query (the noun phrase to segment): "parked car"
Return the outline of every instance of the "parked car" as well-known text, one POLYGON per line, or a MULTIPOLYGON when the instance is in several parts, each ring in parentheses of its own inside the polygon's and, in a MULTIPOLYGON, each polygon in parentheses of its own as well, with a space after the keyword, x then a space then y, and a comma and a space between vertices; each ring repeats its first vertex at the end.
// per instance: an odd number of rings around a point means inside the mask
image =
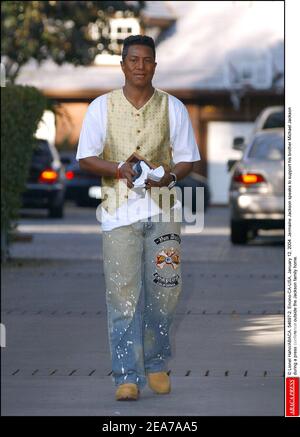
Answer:
MULTIPOLYGON (((257 132, 264 130, 278 128, 284 128, 285 119, 284 106, 270 106, 272 107, 267 107, 260 112, 255 121, 253 130, 251 135, 253 135, 257 132)), ((235 137, 233 141, 233 148, 236 150, 243 150, 245 146, 245 141, 246 141, 244 137, 235 137)))
POLYGON ((74 152, 60 152, 61 160, 65 168, 66 184, 66 199, 72 200, 79 206, 97 206, 100 202, 99 197, 101 182, 101 177, 81 169, 77 160, 74 152))
POLYGON ((55 147, 46 140, 40 139, 36 139, 36 145, 33 151, 29 173, 26 184, 26 189, 22 194, 22 208, 44 208, 48 209, 48 216, 54 218, 62 218, 64 211, 65 189, 65 180, 64 169, 60 160, 59 155, 55 147))
POLYGON ((264 130, 256 133, 249 142, 240 161, 235 162, 230 161, 231 170, 231 180, 229 192, 230 219, 231 233, 231 241, 235 244, 246 244, 251 234, 254 236, 258 229, 269 229, 284 228, 284 129, 281 128, 264 130))

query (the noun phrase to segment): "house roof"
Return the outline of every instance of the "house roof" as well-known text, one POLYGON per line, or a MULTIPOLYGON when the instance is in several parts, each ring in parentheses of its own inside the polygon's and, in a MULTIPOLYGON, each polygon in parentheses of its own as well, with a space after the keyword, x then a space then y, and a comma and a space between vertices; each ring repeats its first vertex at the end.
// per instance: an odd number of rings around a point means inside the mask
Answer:
MULTIPOLYGON (((283 89, 284 55, 284 3, 276 1, 168 1, 164 2, 177 18, 176 22, 162 33, 157 49, 157 68, 153 83, 156 88, 177 90, 216 91, 249 89, 258 90, 283 89)), ((71 65, 56 66, 52 61, 46 61, 38 68, 33 61, 22 69, 17 82, 36 86, 49 91, 59 90, 63 92, 98 90, 99 92, 123 86, 123 74, 119 66, 103 66, 75 67, 71 65)), ((151 2, 146 2, 148 7, 159 8, 151 2)))
MULTIPOLYGON (((157 48, 157 56, 159 61, 162 86, 182 86, 187 85, 192 88, 199 89, 226 89, 247 85, 259 89, 266 89, 271 88, 275 77, 284 72, 284 3, 273 1, 204 1, 195 2, 171 1, 166 3, 171 5, 178 17, 176 24, 166 31, 164 39, 157 48)), ((283 86, 283 76, 282 81, 278 86, 283 86)))
POLYGON ((165 19, 172 20, 176 18, 173 8, 169 5, 167 4, 170 2, 164 1, 146 1, 145 3, 145 7, 141 12, 142 16, 151 18, 152 19, 165 19))

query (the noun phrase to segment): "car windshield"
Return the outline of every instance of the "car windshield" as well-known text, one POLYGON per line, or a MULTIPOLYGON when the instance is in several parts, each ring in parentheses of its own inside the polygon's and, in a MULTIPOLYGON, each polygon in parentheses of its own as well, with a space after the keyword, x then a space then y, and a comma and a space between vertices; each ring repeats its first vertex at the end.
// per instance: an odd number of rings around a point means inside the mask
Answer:
POLYGON ((248 155, 249 158, 252 158, 264 160, 279 160, 283 159, 284 155, 284 141, 283 136, 276 134, 272 135, 263 135, 256 138, 253 143, 248 155))
POLYGON ((263 126, 263 129, 282 128, 284 127, 284 111, 279 111, 281 112, 276 112, 269 115, 266 120, 263 126))
POLYGON ((35 165, 42 166, 48 166, 52 164, 53 158, 48 142, 45 140, 41 140, 39 139, 35 141, 35 145, 33 149, 32 159, 32 163, 35 167, 35 165))
POLYGON ((33 152, 34 157, 38 158, 39 157, 51 159, 52 157, 52 155, 47 141, 45 140, 36 140, 33 152))

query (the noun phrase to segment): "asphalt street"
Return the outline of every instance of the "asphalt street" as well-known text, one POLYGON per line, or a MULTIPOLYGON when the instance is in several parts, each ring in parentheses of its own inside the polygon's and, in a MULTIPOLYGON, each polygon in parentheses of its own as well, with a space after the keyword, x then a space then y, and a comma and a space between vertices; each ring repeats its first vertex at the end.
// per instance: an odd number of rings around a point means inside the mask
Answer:
POLYGON ((118 402, 113 399, 115 390, 110 374, 110 360, 108 343, 100 226, 96 219, 95 208, 78 208, 68 203, 64 220, 48 219, 42 211, 24 213, 19 223, 19 231, 33 235, 32 242, 17 242, 12 245, 10 262, 2 268, 2 321, 6 329, 6 347, 2 349, 2 415, 126 416, 130 415, 153 416, 175 415, 196 416, 284 415, 284 349, 283 338, 284 316, 284 243, 282 231, 264 232, 246 246, 232 246, 229 241, 228 210, 224 207, 211 207, 206 214, 204 231, 200 232, 191 225, 182 225, 182 265, 184 286, 172 330, 173 357, 169 364, 172 387, 172 394, 161 396, 153 394, 146 386, 138 402, 118 402))

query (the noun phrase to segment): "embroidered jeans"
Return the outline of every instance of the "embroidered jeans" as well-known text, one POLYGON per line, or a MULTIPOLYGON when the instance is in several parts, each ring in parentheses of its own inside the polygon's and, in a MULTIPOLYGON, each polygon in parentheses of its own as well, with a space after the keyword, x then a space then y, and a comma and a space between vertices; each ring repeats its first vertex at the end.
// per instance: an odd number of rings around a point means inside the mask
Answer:
POLYGON ((173 220, 169 222, 156 222, 150 217, 147 221, 141 220, 130 225, 119 227, 112 230, 103 232, 103 253, 109 340, 112 364, 112 376, 116 385, 124 383, 135 383, 142 387, 146 384, 146 374, 150 372, 167 371, 167 361, 171 355, 171 350, 169 334, 172 321, 182 286, 180 256, 180 223, 173 220))

